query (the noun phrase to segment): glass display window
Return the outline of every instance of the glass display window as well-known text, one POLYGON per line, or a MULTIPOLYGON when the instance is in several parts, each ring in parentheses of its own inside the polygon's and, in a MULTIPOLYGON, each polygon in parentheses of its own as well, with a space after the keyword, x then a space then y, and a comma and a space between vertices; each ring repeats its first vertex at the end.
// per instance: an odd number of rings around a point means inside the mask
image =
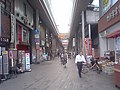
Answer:
POLYGON ((29 43, 29 31, 27 29, 23 28, 22 33, 22 42, 27 43, 29 43))
POLYGON ((115 50, 120 50, 120 37, 116 37, 118 38, 115 38, 115 50))

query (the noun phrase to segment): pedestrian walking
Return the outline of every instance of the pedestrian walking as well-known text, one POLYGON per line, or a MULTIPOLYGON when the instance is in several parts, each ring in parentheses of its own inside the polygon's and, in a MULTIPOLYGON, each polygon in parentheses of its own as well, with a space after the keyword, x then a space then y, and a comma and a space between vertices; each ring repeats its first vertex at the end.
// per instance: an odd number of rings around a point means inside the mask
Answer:
POLYGON ((81 52, 76 56, 75 61, 75 62, 77 65, 79 77, 81 78, 81 74, 83 62, 86 63, 85 57, 84 57, 82 52, 81 52))
POLYGON ((68 57, 66 52, 64 52, 63 57, 63 62, 64 68, 66 68, 67 60, 68 57))

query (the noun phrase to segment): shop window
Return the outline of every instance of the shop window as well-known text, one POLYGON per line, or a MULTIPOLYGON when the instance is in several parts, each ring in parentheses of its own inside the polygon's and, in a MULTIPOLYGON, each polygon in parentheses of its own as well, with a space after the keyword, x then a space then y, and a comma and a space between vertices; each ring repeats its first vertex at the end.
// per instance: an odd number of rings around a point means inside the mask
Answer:
POLYGON ((112 5, 113 5, 119 0, 112 0, 112 5))
POLYGON ((2 0, 1 5, 2 3, 2 8, 6 10, 7 12, 11 12, 11 2, 8 0, 2 0))
POLYGON ((26 4, 25 3, 23 4, 24 8, 24 15, 27 16, 26 9, 26 4))
POLYGON ((5 8, 5 0, 2 0, 1 4, 2 8, 5 8))
POLYGON ((27 43, 29 43, 29 31, 24 28, 23 27, 22 34, 22 42, 27 43))

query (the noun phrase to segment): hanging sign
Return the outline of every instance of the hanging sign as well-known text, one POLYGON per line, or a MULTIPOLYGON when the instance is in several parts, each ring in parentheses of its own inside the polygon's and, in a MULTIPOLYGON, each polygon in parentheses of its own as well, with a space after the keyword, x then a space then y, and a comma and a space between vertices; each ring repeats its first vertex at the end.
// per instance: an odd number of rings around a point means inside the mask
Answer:
POLYGON ((15 28, 15 18, 13 14, 11 14, 11 43, 14 43, 14 36, 15 30, 14 32, 15 28))

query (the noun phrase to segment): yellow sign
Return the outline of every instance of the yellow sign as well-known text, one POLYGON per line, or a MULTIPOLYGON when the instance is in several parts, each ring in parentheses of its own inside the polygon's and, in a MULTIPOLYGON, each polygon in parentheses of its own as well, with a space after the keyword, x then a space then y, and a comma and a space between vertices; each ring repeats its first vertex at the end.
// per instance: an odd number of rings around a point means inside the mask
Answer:
POLYGON ((8 54, 8 51, 3 51, 2 54, 8 54))
POLYGON ((59 38, 63 38, 62 39, 66 36, 63 34, 59 34, 59 38))
POLYGON ((110 0, 103 0, 103 5, 106 6, 108 5, 109 1, 110 0))

